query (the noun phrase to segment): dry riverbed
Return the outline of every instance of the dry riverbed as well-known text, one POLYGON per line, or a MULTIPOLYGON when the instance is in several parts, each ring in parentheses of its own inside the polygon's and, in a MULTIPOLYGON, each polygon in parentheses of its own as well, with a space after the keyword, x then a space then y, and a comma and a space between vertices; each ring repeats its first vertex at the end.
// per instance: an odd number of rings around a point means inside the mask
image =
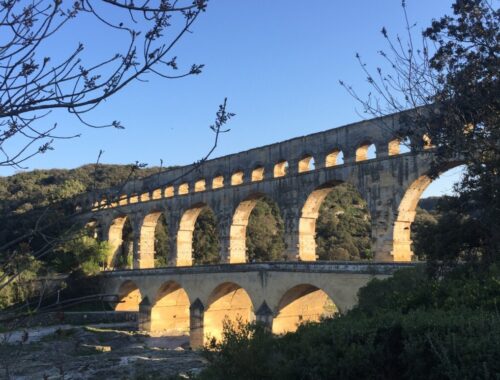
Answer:
POLYGON ((197 353, 187 349, 188 337, 151 337, 135 332, 123 325, 111 326, 96 325, 83 327, 68 326, 48 327, 0 335, 0 379, 96 379, 100 380, 115 379, 189 379, 204 367, 205 362, 197 353))

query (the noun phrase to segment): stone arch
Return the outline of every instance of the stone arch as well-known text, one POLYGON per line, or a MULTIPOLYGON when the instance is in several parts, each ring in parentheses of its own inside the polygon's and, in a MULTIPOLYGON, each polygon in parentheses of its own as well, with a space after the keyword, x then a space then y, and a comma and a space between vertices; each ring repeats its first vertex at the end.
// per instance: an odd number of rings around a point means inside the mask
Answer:
POLYGON ((150 213, 144 217, 140 230, 139 251, 136 260, 135 268, 141 269, 150 268, 154 268, 155 250, 155 232, 158 220, 162 213, 161 211, 156 211, 151 213, 150 213))
POLYGON ((313 155, 309 154, 306 154, 302 156, 302 157, 298 162, 298 173, 302 173, 310 171, 315 169, 314 165, 315 161, 313 155))
POLYGON ((120 285, 118 292, 118 302, 115 307, 115 311, 132 311, 139 312, 139 305, 142 300, 142 296, 139 288, 133 281, 127 280, 120 285))
POLYGON ((316 243, 315 239, 316 229, 316 222, 319 215, 319 211, 322 203, 326 197, 336 185, 337 185, 341 182, 333 182, 324 185, 312 191, 306 200, 303 207, 302 206, 301 215, 299 221, 299 260, 304 261, 316 261, 316 243))
POLYGON ((391 156, 397 155, 409 152, 411 149, 410 150, 411 143, 409 138, 407 137, 397 137, 389 141, 388 146, 388 155, 391 156))
POLYGON ((212 183, 212 189, 216 189, 223 188, 224 186, 224 176, 222 175, 217 175, 213 178, 212 183))
POLYGON ((113 268, 118 264, 118 260, 121 253, 123 249, 123 233, 124 227, 126 222, 129 222, 129 218, 125 215, 114 218, 109 228, 108 237, 108 241, 110 245, 110 249, 111 253, 108 258, 107 267, 113 268))
POLYGON ((246 249, 247 229, 250 216, 258 201, 266 198, 266 195, 261 193, 255 193, 239 203, 234 212, 230 229, 229 250, 229 263, 243 263, 247 261, 246 249))
POLYGON ((205 203, 200 203, 186 210, 182 216, 177 234, 177 247, 176 266, 189 266, 193 265, 193 233, 195 228, 195 224, 200 214, 207 206, 205 203))
POLYGON ((355 153, 355 161, 357 162, 364 161, 369 159, 376 158, 376 151, 375 144, 369 140, 366 140, 361 143, 358 146, 355 153))
POLYGON ((244 323, 251 322, 255 319, 253 303, 247 291, 237 284, 232 282, 227 282, 219 285, 213 290, 208 299, 207 308, 204 314, 204 333, 205 337, 220 340, 222 336, 223 326, 223 321, 228 321, 232 323, 236 323, 240 320, 244 323))
POLYGON ((185 335, 189 333, 189 324, 190 312, 189 314, 190 301, 187 293, 181 285, 174 281, 169 281, 161 285, 158 291, 151 310, 151 331, 155 333, 159 333, 172 336, 185 335))
POLYGON ((251 173, 251 181, 253 182, 262 181, 264 178, 264 170, 265 172, 264 166, 259 164, 255 166, 251 173))
POLYGON ((206 183, 205 179, 200 179, 196 181, 194 185, 194 192, 198 192, 205 191, 206 189, 206 183))
POLYGON ((244 180, 244 171, 242 170, 238 170, 232 174, 231 177, 231 185, 234 186, 243 184, 244 180))
POLYGON ((179 185, 178 190, 178 195, 185 195, 189 193, 189 183, 186 182, 179 185))
MULTIPOLYGON (((411 247, 411 225, 415 218, 417 205, 423 193, 433 180, 433 177, 428 173, 419 177, 411 183, 406 190, 399 204, 396 219, 393 226, 392 241, 392 249, 391 253, 394 261, 411 261, 413 254, 411 247)), ((440 168, 439 175, 455 167, 462 165, 462 162, 451 162, 440 168)))
POLYGON ((340 164, 340 158, 343 158, 343 152, 339 149, 334 149, 328 153, 325 158, 325 167, 332 167, 340 164))
POLYGON ((330 317, 337 313, 338 309, 327 293, 318 287, 308 284, 300 284, 288 290, 281 299, 278 305, 277 314, 273 321, 272 331, 276 334, 281 334, 295 331, 301 323, 310 322, 316 322, 325 317, 330 317))
POLYGON ((285 176, 287 173, 289 165, 287 160, 279 160, 274 166, 273 170, 273 174, 274 178, 277 178, 285 176))

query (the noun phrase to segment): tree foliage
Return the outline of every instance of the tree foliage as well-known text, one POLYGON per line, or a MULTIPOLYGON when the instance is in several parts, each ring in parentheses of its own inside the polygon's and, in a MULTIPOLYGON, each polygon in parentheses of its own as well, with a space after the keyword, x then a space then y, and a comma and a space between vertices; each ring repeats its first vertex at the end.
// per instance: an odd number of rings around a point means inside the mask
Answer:
POLYGON ((215 215, 210 209, 204 208, 201 212, 195 224, 195 228, 193 234, 193 258, 194 264, 215 264, 220 262, 220 258, 219 237, 217 231, 215 215))
POLYGON ((258 200, 250 215, 247 230, 247 253, 248 261, 252 262, 273 261, 280 261, 284 260, 285 245, 284 240, 284 225, 277 204, 269 199, 266 198, 258 200))
POLYGON ((316 230, 317 253, 320 260, 351 260, 368 259, 372 258, 371 247, 371 225, 370 216, 366 204, 359 193, 355 190, 353 186, 346 184, 340 184, 335 187, 327 196, 321 205, 316 230))

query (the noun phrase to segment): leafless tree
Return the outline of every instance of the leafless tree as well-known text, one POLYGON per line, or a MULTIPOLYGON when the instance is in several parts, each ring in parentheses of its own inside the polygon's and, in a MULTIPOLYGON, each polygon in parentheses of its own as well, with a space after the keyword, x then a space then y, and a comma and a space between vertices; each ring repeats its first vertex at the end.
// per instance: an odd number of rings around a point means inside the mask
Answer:
POLYGON ((20 168, 31 157, 53 149, 54 140, 76 137, 59 134, 56 130, 57 124, 50 124, 44 119, 49 113, 59 109, 65 110, 76 117, 83 125, 93 128, 124 128, 118 120, 96 125, 86 119, 87 114, 134 81, 144 81, 151 76, 167 79, 181 78, 201 73, 203 64, 194 64, 186 69, 179 69, 176 56, 171 53, 174 47, 206 9, 208 0, 143 0, 139 2, 124 0, 78 0, 74 1, 52 0, 4 0, 0 4, 0 166, 20 168), (59 57, 56 51, 47 51, 46 45, 64 33, 69 24, 82 22, 86 19, 100 24, 121 42, 117 46, 127 46, 121 51, 112 51, 97 62, 91 62, 85 54, 85 43, 74 42, 74 47, 67 56, 59 57))

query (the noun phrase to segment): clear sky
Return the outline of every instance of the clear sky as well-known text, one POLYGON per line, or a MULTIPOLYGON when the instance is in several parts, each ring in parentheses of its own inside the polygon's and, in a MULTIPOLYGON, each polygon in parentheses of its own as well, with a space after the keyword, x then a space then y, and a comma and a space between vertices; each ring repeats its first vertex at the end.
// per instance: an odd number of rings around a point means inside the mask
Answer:
MULTIPOLYGON (((380 31, 384 25, 391 34, 404 33, 400 0, 311 0, 306 2, 285 0, 210 0, 208 10, 197 22, 192 33, 180 41, 174 53, 181 68, 196 63, 206 64, 203 74, 185 79, 170 81, 152 77, 148 83, 136 83, 102 105, 89 116, 90 121, 103 123, 119 119, 127 129, 92 130, 79 125, 77 120, 60 113, 51 115, 52 120, 58 122, 60 134, 83 133, 79 139, 56 141, 55 150, 27 162, 29 169, 46 168, 73 168, 95 160, 100 149, 104 150, 103 162, 120 164, 138 161, 154 166, 163 159, 165 165, 189 164, 201 158, 212 144, 212 135, 208 127, 213 121, 217 107, 227 96, 229 110, 237 115, 230 123, 231 132, 223 135, 214 157, 332 128, 360 120, 355 102, 338 83, 340 78, 365 93, 370 90, 354 56, 357 51, 374 68, 381 62, 377 51, 386 47, 380 31)), ((88 44, 87 55, 90 60, 110 56, 118 43, 91 22, 87 20, 69 26, 49 48, 57 55, 80 41, 88 44)), ((416 30, 423 29, 433 20, 450 11, 451 0, 407 0, 410 18, 417 23, 416 30)), ((450 189, 458 174, 448 174, 428 190, 425 195, 438 195, 450 189)), ((14 170, 0 169, 0 175, 11 175, 14 170)))

